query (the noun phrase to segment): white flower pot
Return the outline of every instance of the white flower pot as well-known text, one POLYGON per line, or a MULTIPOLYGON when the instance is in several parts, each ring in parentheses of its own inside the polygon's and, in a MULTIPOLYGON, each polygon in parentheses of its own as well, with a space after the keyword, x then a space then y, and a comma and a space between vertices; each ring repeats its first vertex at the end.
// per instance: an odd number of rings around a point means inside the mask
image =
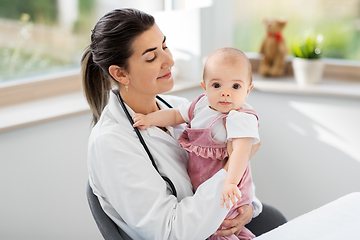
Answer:
POLYGON ((294 58, 292 62, 292 64, 294 72, 295 79, 299 85, 303 86, 306 85, 316 84, 320 82, 322 78, 324 69, 324 63, 322 59, 310 59, 298 58, 294 58))

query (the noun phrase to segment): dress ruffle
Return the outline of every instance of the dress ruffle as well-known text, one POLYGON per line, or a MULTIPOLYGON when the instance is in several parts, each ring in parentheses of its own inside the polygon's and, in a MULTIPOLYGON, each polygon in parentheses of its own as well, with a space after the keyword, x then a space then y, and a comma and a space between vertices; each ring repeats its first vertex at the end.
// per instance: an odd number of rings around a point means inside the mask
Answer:
POLYGON ((205 158, 209 158, 221 160, 225 159, 228 155, 226 147, 221 147, 217 148, 211 147, 204 147, 191 144, 185 139, 179 139, 179 143, 181 147, 182 147, 189 152, 193 152, 194 153, 198 156, 205 158))

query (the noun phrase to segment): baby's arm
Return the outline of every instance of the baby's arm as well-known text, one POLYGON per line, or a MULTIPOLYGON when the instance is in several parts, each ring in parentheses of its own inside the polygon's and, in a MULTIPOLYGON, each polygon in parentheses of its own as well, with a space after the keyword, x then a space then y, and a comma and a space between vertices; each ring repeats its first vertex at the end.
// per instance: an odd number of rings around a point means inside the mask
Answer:
POLYGON ((251 149, 253 142, 253 138, 235 138, 232 142, 232 152, 229 158, 229 165, 228 172, 226 177, 221 199, 221 204, 223 207, 225 202, 227 208, 230 208, 229 200, 231 200, 234 206, 237 206, 235 196, 239 200, 241 199, 237 185, 238 185, 246 169, 249 160, 251 149))
POLYGON ((134 122, 134 127, 137 127, 142 130, 146 129, 150 126, 166 127, 169 126, 177 125, 185 122, 180 113, 177 109, 163 109, 165 110, 160 110, 146 115, 138 113, 132 115, 132 118, 134 122))

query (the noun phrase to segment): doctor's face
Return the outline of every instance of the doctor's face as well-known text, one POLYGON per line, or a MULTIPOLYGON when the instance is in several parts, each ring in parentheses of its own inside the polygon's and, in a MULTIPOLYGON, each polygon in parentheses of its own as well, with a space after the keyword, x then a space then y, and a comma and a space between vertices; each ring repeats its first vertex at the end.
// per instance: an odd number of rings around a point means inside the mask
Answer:
POLYGON ((132 44, 133 53, 129 60, 128 72, 127 76, 129 80, 129 91, 133 91, 135 93, 154 95, 166 92, 171 90, 174 84, 174 81, 171 73, 171 69, 174 64, 170 50, 166 47, 166 38, 155 23, 154 26, 137 37, 132 44))

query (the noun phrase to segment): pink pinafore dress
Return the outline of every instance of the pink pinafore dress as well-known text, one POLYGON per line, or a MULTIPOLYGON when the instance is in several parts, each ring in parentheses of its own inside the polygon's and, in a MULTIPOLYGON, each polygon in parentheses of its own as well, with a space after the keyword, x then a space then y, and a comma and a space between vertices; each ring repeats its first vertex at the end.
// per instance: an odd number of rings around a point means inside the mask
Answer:
MULTIPOLYGON (((216 117, 203 129, 191 129, 191 123, 195 106, 199 99, 205 95, 201 95, 191 103, 188 114, 190 120, 179 140, 179 144, 189 152, 188 172, 195 191, 199 185, 211 177, 223 167, 228 159, 228 154, 226 148, 226 143, 215 141, 211 135, 211 126, 217 121, 227 116, 227 114, 220 114, 216 117)), ((241 200, 237 202, 238 207, 244 205, 250 205, 253 197, 252 180, 250 168, 250 164, 249 163, 238 186, 242 195, 241 200)), ((251 239, 255 237, 251 232, 251 231, 244 227, 238 236, 232 235, 225 237, 221 237, 212 235, 207 239, 223 239, 236 240, 240 239, 244 240, 251 239)), ((232 219, 238 215, 237 208, 233 207, 225 218, 228 219, 232 219)), ((251 109, 241 109, 237 111, 245 112, 256 115, 255 111, 251 109)), ((225 228, 220 226, 219 229, 223 229, 225 228)))

